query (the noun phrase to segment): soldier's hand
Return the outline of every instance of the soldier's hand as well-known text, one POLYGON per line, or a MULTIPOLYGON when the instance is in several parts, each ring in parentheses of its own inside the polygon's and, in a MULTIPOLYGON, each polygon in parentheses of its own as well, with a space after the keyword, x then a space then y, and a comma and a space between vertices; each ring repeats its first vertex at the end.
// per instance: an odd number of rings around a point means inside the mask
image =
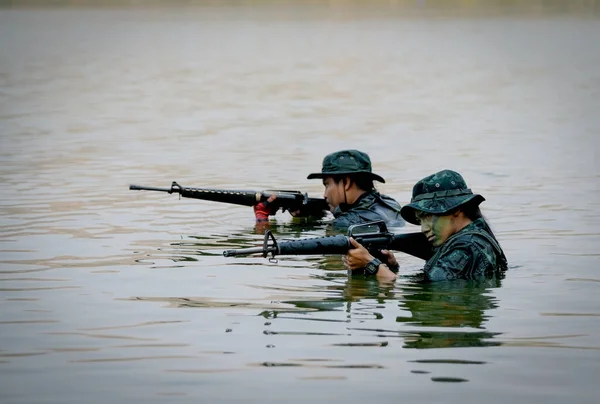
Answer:
MULTIPOLYGON (((354 248, 349 250, 342 260, 347 268, 351 270, 355 270, 363 268, 374 258, 367 249, 351 237, 350 241, 354 248)), ((395 273, 391 271, 387 264, 379 265, 379 268, 376 277, 379 281, 386 282, 393 282, 396 278, 395 273)), ((388 262, 395 262, 397 266, 397 261, 392 253, 387 250, 383 250, 382 252, 385 257, 388 258, 388 262)))
POLYGON ((269 220, 269 215, 273 215, 277 212, 277 208, 272 202, 276 201, 277 195, 272 195, 265 201, 259 203, 253 206, 255 216, 257 222, 263 222, 269 220))
POLYGON ((382 261, 387 264, 388 267, 395 272, 399 270, 399 264, 395 256, 392 251, 384 249, 385 250, 381 250, 382 257, 382 261))
POLYGON ((374 259, 374 258, 365 247, 364 247, 353 238, 351 236, 350 241, 354 248, 350 249, 342 259, 346 267, 351 270, 355 270, 363 268, 367 265, 367 263, 374 259))
POLYGON ((301 213, 303 212, 299 209, 294 211, 289 211, 291 215, 291 216, 296 217, 300 217, 305 216, 301 213))
POLYGON ((328 211, 310 211, 303 209, 298 209, 290 212, 291 215, 296 218, 301 218, 311 220, 319 220, 326 216, 328 211))

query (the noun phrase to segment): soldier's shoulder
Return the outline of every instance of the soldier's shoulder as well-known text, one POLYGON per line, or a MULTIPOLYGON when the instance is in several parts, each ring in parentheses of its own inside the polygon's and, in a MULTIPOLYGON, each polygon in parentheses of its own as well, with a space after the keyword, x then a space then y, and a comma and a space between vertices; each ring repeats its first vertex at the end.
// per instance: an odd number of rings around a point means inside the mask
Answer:
POLYGON ((401 208, 401 204, 395 199, 388 195, 382 194, 380 194, 380 198, 387 204, 399 209, 401 208))
POLYGON ((362 199, 358 205, 358 207, 363 207, 367 208, 379 205, 382 206, 388 206, 386 207, 400 210, 401 206, 396 200, 388 195, 383 194, 373 191, 367 195, 362 199))
POLYGON ((396 199, 391 196, 386 194, 378 193, 379 197, 387 201, 392 201, 399 204, 396 199))
POLYGON ((454 241, 456 245, 467 245, 472 248, 476 248, 480 250, 494 250, 493 242, 491 241, 492 237, 487 234, 484 231, 476 230, 459 233, 454 241))
POLYGON ((461 232, 447 240, 441 248, 445 249, 444 250, 445 254, 449 254, 453 251, 459 251, 467 252, 471 254, 486 246, 481 243, 487 243, 482 238, 471 232, 461 232))
POLYGON ((340 229, 347 228, 354 224, 358 224, 363 222, 362 218, 360 214, 361 209, 356 208, 342 213, 333 220, 332 223, 333 227, 340 229))

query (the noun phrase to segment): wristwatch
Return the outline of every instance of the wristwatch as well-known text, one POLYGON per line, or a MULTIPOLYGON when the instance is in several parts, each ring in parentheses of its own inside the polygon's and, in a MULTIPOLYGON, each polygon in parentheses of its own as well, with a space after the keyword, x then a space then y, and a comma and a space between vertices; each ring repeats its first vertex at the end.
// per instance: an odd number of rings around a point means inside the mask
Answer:
POLYGON ((379 267, 382 263, 379 259, 375 258, 368 263, 367 264, 364 269, 364 273, 367 277, 368 276, 376 275, 378 271, 379 267))

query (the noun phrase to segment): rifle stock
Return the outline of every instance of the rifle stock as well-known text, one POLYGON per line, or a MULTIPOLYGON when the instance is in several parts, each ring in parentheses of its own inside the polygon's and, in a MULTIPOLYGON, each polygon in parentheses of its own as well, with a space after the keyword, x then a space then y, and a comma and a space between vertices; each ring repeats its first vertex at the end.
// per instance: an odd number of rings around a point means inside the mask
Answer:
POLYGON ((207 188, 200 188, 184 187, 174 181, 170 188, 159 188, 134 185, 130 185, 129 190, 143 190, 165 192, 170 194, 177 193, 183 197, 246 206, 253 206, 268 199, 271 195, 276 195, 277 199, 271 205, 284 211, 288 210, 291 211, 300 210, 304 216, 323 216, 324 212, 328 210, 328 205, 324 198, 313 198, 299 191, 283 190, 267 190, 263 191, 245 190, 231 190, 207 188))
POLYGON ((310 238, 278 242, 270 231, 266 231, 262 247, 228 250, 223 251, 224 257, 252 255, 261 253, 264 258, 271 255, 271 259, 278 255, 338 255, 346 254, 349 249, 353 248, 349 238, 352 237, 376 256, 383 249, 398 251, 426 260, 432 256, 432 247, 423 233, 408 233, 396 234, 388 232, 383 222, 373 222, 365 224, 355 225, 350 227, 347 235, 340 235, 310 238), (357 228, 377 224, 381 231, 361 234, 356 233, 357 228))

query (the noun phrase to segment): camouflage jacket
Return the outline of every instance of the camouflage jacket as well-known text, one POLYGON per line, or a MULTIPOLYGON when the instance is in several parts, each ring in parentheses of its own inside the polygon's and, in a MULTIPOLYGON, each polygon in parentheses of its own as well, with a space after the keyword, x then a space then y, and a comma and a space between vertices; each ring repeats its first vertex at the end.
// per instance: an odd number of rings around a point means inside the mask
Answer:
POLYGON ((389 227, 396 227, 403 226, 405 223, 400 214, 401 205, 392 198, 374 190, 363 194, 351 205, 341 205, 336 208, 333 213, 335 218, 331 224, 337 229, 346 228, 352 225, 374 221, 384 220, 389 227))
POLYGON ((507 260, 501 248, 484 219, 480 218, 474 221, 449 238, 434 254, 425 264, 424 271, 426 278, 431 281, 461 279, 468 279, 489 278, 502 273, 507 269, 507 260))

